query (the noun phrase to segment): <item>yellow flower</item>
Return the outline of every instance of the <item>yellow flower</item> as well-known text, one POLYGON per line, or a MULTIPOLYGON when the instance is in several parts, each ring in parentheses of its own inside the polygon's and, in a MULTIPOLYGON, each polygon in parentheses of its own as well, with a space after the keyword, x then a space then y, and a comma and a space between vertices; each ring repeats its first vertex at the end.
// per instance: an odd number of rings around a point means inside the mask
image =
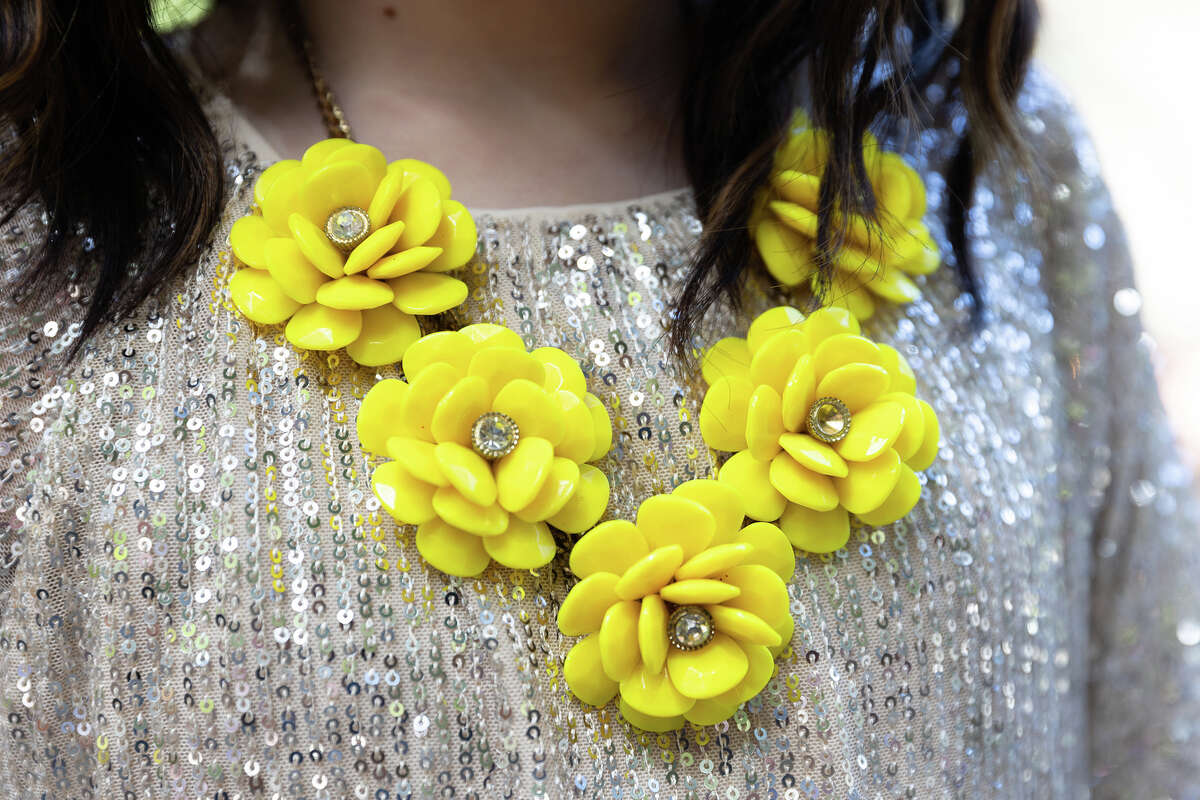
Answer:
POLYGON ((678 486, 670 495, 653 495, 639 506, 635 524, 624 520, 605 521, 583 536, 572 549, 569 566, 580 579, 560 605, 557 624, 565 636, 587 636, 572 647, 564 662, 564 677, 573 693, 586 704, 601 706, 619 694, 620 713, 633 725, 652 732, 676 729, 686 720, 702 726, 721 722, 764 688, 774 672, 774 655, 790 641, 793 629, 786 583, 794 573, 795 557, 787 540, 776 525, 759 522, 743 527, 744 511, 736 492, 714 480, 694 480, 678 486))
POLYGON ((739 492, 750 518, 778 523, 795 548, 821 553, 840 549, 849 538, 849 513, 871 526, 887 525, 906 515, 918 501, 922 487, 916 472, 927 468, 936 456, 940 429, 933 408, 915 396, 916 378, 906 360, 892 347, 865 339, 854 316, 842 308, 824 308, 806 318, 793 307, 776 307, 760 315, 751 325, 746 338, 724 338, 705 354, 702 370, 709 387, 702 404, 699 427, 707 444, 715 450, 735 453, 719 469, 718 480, 739 492))
MULTIPOLYGON (((859 215, 850 217, 845 245, 835 256, 833 280, 826 303, 846 308, 860 320, 873 315, 878 297, 897 303, 910 303, 921 295, 911 276, 931 273, 941 264, 937 248, 922 220, 926 210, 925 188, 920 176, 895 153, 881 151, 874 137, 867 133, 863 153, 869 179, 875 191, 881 229, 874 229, 859 215)), ((828 134, 811 127, 803 113, 795 114, 789 136, 777 151, 768 186, 761 190, 750 225, 760 255, 772 276, 786 286, 797 286, 807 279, 815 289, 817 277, 813 255, 818 225, 820 182, 828 161, 828 134)))
POLYGON ((375 366, 397 362, 421 333, 414 315, 435 315, 461 304, 467 295, 467 284, 444 273, 464 265, 476 251, 476 227, 466 208, 450 198, 450 183, 438 169, 410 158, 388 164, 379 149, 344 139, 327 139, 311 146, 300 160, 282 160, 264 171, 254 187, 256 212, 240 219, 231 227, 230 242, 234 254, 244 266, 229 281, 233 304, 248 318, 260 324, 286 323, 286 338, 297 347, 312 350, 344 349, 359 364, 375 366))
POLYGON ((510 568, 533 569, 550 562, 556 551, 548 524, 568 533, 580 533, 595 524, 607 507, 610 485, 602 471, 586 463, 603 457, 613 444, 610 415, 598 399, 586 391, 585 377, 577 363, 562 350, 546 346, 527 353, 520 337, 508 328, 491 324, 473 324, 456 331, 435 332, 418 339, 402 357, 405 380, 387 379, 376 384, 364 397, 357 419, 357 431, 365 450, 392 458, 374 469, 371 485, 385 509, 399 522, 417 526, 416 545, 427 562, 450 575, 473 576, 482 572, 493 559, 510 568))

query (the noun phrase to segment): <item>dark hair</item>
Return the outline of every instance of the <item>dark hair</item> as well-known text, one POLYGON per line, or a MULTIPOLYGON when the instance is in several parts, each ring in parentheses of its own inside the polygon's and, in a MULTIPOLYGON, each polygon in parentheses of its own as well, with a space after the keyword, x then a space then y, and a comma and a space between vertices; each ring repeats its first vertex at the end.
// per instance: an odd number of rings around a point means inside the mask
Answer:
MULTIPOLYGON (((795 76, 803 63, 809 77, 813 121, 830 132, 830 160, 822 182, 816 257, 826 275, 843 234, 835 222, 852 212, 874 217, 874 199, 859 145, 868 126, 910 114, 917 95, 949 57, 960 58, 956 98, 967 110, 968 128, 948 173, 950 238, 968 291, 975 292, 965 248, 965 211, 978 165, 1002 146, 1021 151, 1013 105, 1031 52, 1038 14, 1035 0, 962 0, 961 21, 949 25, 949 0, 682 0, 689 29, 691 62, 681 100, 685 159, 704 230, 691 273, 678 300, 670 338, 677 355, 690 357, 689 342, 706 310, 723 295, 734 301, 753 250, 746 228, 756 189, 765 179, 794 103, 795 76), (885 79, 871 83, 882 65, 885 79)), ((38 200, 49 214, 49 234, 39 246, 34 280, 65 280, 74 234, 85 229, 99 255, 99 269, 83 331, 90 332, 109 314, 127 313, 199 255, 220 216, 224 194, 221 150, 182 69, 151 25, 148 0, 10 0, 0 7, 0 110, 16 136, 3 147, 0 175, 9 217, 27 201, 38 200)))

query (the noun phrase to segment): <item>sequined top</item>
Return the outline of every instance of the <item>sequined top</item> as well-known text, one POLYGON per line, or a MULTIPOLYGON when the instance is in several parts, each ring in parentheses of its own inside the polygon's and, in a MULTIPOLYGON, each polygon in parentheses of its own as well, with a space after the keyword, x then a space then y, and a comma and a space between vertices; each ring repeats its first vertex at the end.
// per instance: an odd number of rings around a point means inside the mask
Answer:
MULTIPOLYGON (((410 530, 396 527, 373 496, 353 423, 361 398, 377 376, 341 355, 297 352, 275 328, 257 328, 238 316, 228 299, 228 225, 248 209, 254 177, 277 156, 218 95, 209 109, 224 139, 231 190, 223 221, 203 259, 132 319, 98 332, 69 366, 56 359, 78 335, 83 291, 77 283, 37 306, 0 299, 1 471, 0 674, 4 707, 0 796, 67 798, 529 798, 1129 798, 1200 798, 1200 545, 1196 512, 1155 389, 1124 240, 1088 141, 1057 91, 1035 75, 1021 98, 1026 127, 1053 180, 1041 212, 1015 194, 1011 173, 997 167, 982 179, 968 224, 988 314, 976 332, 952 267, 924 279, 924 300, 879 311, 864 332, 905 352, 942 423, 942 448, 911 516, 883 529, 855 529, 846 548, 825 557, 801 555, 789 591, 797 629, 768 687, 726 723, 659 735, 629 729, 613 708, 585 709, 565 688, 561 664, 573 641, 559 635, 554 615, 572 583, 564 549, 548 568, 524 573, 493 566, 478 579, 450 579, 419 560, 410 530)), ((613 486, 609 517, 629 517, 645 497, 714 470, 695 424, 703 386, 667 353, 663 328, 700 229, 688 191, 623 203, 478 215, 480 238, 463 319, 507 324, 531 346, 557 345, 576 357, 616 423, 615 449, 601 464, 613 486)), ((910 137, 905 155, 927 178, 931 225, 944 251, 945 166, 962 114, 950 106, 910 137)), ((715 309, 697 345, 744 331, 749 316, 786 299, 758 272, 748 277, 742 310, 715 309)), ((4 281, 14 281, 47 223, 31 208, 0 235, 4 281)))

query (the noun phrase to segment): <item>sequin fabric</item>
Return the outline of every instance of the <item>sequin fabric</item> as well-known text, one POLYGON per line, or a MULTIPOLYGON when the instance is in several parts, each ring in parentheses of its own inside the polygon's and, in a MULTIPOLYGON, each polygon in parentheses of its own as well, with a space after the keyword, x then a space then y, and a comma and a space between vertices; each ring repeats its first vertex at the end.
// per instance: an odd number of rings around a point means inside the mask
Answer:
MULTIPOLYGON (((252 327, 229 304, 228 224, 245 212, 268 154, 248 136, 226 136, 231 197, 209 253, 150 308, 95 335, 69 367, 54 359, 79 335, 79 286, 35 307, 5 299, 0 314, 0 379, 4 386, 0 487, 0 671, 3 707, 0 795, 17 798, 943 798, 1200 798, 1200 551, 1194 507, 1155 390, 1124 241, 1087 139, 1054 89, 1035 76, 1021 100, 1027 127, 1054 180, 1042 212, 1013 194, 1011 174, 996 167, 981 183, 968 224, 988 309, 985 327, 974 333, 952 266, 928 278, 921 301, 880 311, 864 332, 904 351, 942 422, 943 445, 912 515, 884 529, 856 529, 847 548, 825 557, 801 556, 789 590, 797 630, 767 689, 726 723, 655 736, 628 728, 613 708, 585 709, 565 688, 561 664, 573 641, 558 635, 554 614, 572 584, 565 552, 537 573, 492 567, 477 580, 450 579, 419 560, 411 530, 396 527, 373 498, 353 423, 361 397, 377 376, 342 356, 297 352, 277 330, 252 327)), ((577 358, 615 421, 615 448, 602 464, 614 487, 608 517, 629 517, 643 498, 714 470, 697 430, 700 378, 670 358, 662 335, 670 301, 681 285, 700 228, 687 192, 625 204, 479 216, 480 246, 462 319, 509 324, 532 346, 559 346, 577 358)), ((928 180, 932 227, 944 248, 945 162, 962 122, 954 108, 908 139, 907 156, 928 180)), ((742 333, 751 315, 785 299, 758 274, 748 279, 743 310, 715 309, 703 338, 742 333)), ((6 281, 19 274, 46 222, 33 209, 5 228, 0 239, 6 281)))

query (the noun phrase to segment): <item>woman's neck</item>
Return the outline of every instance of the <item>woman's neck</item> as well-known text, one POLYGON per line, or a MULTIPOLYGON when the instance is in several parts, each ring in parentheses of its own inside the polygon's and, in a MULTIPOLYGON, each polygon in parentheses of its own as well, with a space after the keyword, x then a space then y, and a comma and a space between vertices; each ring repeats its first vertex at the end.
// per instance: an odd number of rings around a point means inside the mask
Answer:
MULTIPOLYGON (((390 158, 415 157, 434 163, 448 173, 458 197, 469 205, 492 208, 610 201, 659 192, 685 183, 675 111, 685 63, 683 32, 677 3, 628 0, 580 3, 563 0, 509 0, 502 4, 477 0, 309 0, 302 5, 317 61, 359 140, 376 145, 390 158)), ((230 96, 281 154, 295 155, 324 134, 312 93, 277 15, 263 11, 257 27, 231 15, 254 13, 244 9, 208 22, 199 39, 213 51, 225 48, 230 96), (241 46, 227 46, 237 26, 254 31, 241 46)))

